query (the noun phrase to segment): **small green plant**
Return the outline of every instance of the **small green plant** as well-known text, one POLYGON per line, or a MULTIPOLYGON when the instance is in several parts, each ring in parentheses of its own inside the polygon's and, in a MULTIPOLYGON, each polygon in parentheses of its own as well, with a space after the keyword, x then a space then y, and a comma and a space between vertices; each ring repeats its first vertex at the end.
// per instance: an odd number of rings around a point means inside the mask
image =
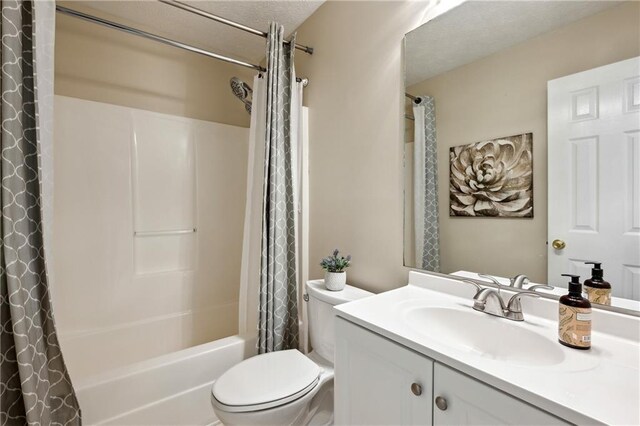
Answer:
POLYGON ((321 267, 329 272, 343 272, 346 268, 350 266, 351 259, 351 255, 345 256, 347 257, 339 256, 339 250, 335 249, 332 255, 329 256, 322 259, 320 263, 321 267))

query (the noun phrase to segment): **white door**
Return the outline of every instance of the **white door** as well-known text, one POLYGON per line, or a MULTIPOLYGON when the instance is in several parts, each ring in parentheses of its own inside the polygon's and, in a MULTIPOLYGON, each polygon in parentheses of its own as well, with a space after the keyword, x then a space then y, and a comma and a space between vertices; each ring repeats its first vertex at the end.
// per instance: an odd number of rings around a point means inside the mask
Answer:
POLYGON ((435 406, 433 416, 433 426, 450 425, 462 426, 467 425, 490 425, 494 426, 503 425, 567 425, 568 423, 528 404, 443 365, 435 363, 434 368, 434 390, 435 406))
POLYGON ((335 425, 430 425, 432 421, 432 376, 433 362, 426 357, 340 318, 336 318, 335 395, 335 425))
POLYGON ((612 295, 640 301, 640 57, 627 60, 557 79, 548 82, 548 283, 565 286, 567 281, 560 273, 575 273, 585 279, 590 277, 590 268, 584 261, 602 261, 604 270, 604 278, 612 284, 612 295), (553 249, 553 240, 564 242, 564 248, 553 249))

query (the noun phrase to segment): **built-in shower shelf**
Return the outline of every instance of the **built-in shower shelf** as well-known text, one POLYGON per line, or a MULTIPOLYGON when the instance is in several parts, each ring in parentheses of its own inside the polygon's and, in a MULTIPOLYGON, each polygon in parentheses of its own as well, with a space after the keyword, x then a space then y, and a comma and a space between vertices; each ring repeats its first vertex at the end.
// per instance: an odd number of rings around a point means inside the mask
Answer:
POLYGON ((152 237, 159 236, 172 235, 189 234, 198 232, 196 228, 190 229, 169 230, 149 231, 134 231, 134 237, 152 237))

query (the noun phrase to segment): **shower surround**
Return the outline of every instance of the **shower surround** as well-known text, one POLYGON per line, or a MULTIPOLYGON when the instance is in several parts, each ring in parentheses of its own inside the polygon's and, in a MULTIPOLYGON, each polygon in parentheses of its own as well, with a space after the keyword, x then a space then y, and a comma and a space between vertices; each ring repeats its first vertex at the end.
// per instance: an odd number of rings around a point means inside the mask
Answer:
POLYGON ((72 379, 82 383, 92 376, 109 370, 236 334, 238 330, 238 301, 245 201, 249 129, 56 95, 54 166, 54 302, 61 341, 72 379))

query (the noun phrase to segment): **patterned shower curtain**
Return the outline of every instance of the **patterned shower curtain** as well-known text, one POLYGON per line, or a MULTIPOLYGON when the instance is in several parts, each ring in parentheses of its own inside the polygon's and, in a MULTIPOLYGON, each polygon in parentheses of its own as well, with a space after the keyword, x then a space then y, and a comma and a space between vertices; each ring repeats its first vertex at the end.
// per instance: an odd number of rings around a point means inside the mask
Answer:
MULTIPOLYGON (((39 92, 36 82, 44 81, 36 72, 44 72, 37 64, 38 53, 34 47, 42 35, 48 32, 36 27, 36 13, 54 13, 53 3, 18 0, 2 0, 0 31, 2 36, 1 53, 1 121, 0 142, 1 148, 0 171, 1 176, 0 201, 2 216, 0 223, 0 425, 28 424, 33 425, 80 425, 80 410, 63 360, 55 330, 44 257, 41 193, 41 156, 40 135, 49 131, 40 126, 50 124, 50 119, 42 119, 39 113, 39 92)), ((53 24, 53 16, 47 21, 53 24)), ((38 19, 38 25, 46 21, 38 19)))
POLYGON ((437 150, 435 114, 435 103, 432 96, 419 96, 414 102, 413 110, 415 119, 414 126, 414 206, 416 267, 436 272, 440 272, 439 239, 438 208, 437 150))
POLYGON ((258 347, 259 353, 288 349, 298 348, 297 266, 296 251, 296 211, 294 197, 291 115, 292 83, 296 79, 293 67, 294 39, 289 43, 284 43, 284 27, 271 22, 267 42, 267 62, 266 83, 267 87, 264 178, 261 255, 260 298, 258 332, 258 347))

